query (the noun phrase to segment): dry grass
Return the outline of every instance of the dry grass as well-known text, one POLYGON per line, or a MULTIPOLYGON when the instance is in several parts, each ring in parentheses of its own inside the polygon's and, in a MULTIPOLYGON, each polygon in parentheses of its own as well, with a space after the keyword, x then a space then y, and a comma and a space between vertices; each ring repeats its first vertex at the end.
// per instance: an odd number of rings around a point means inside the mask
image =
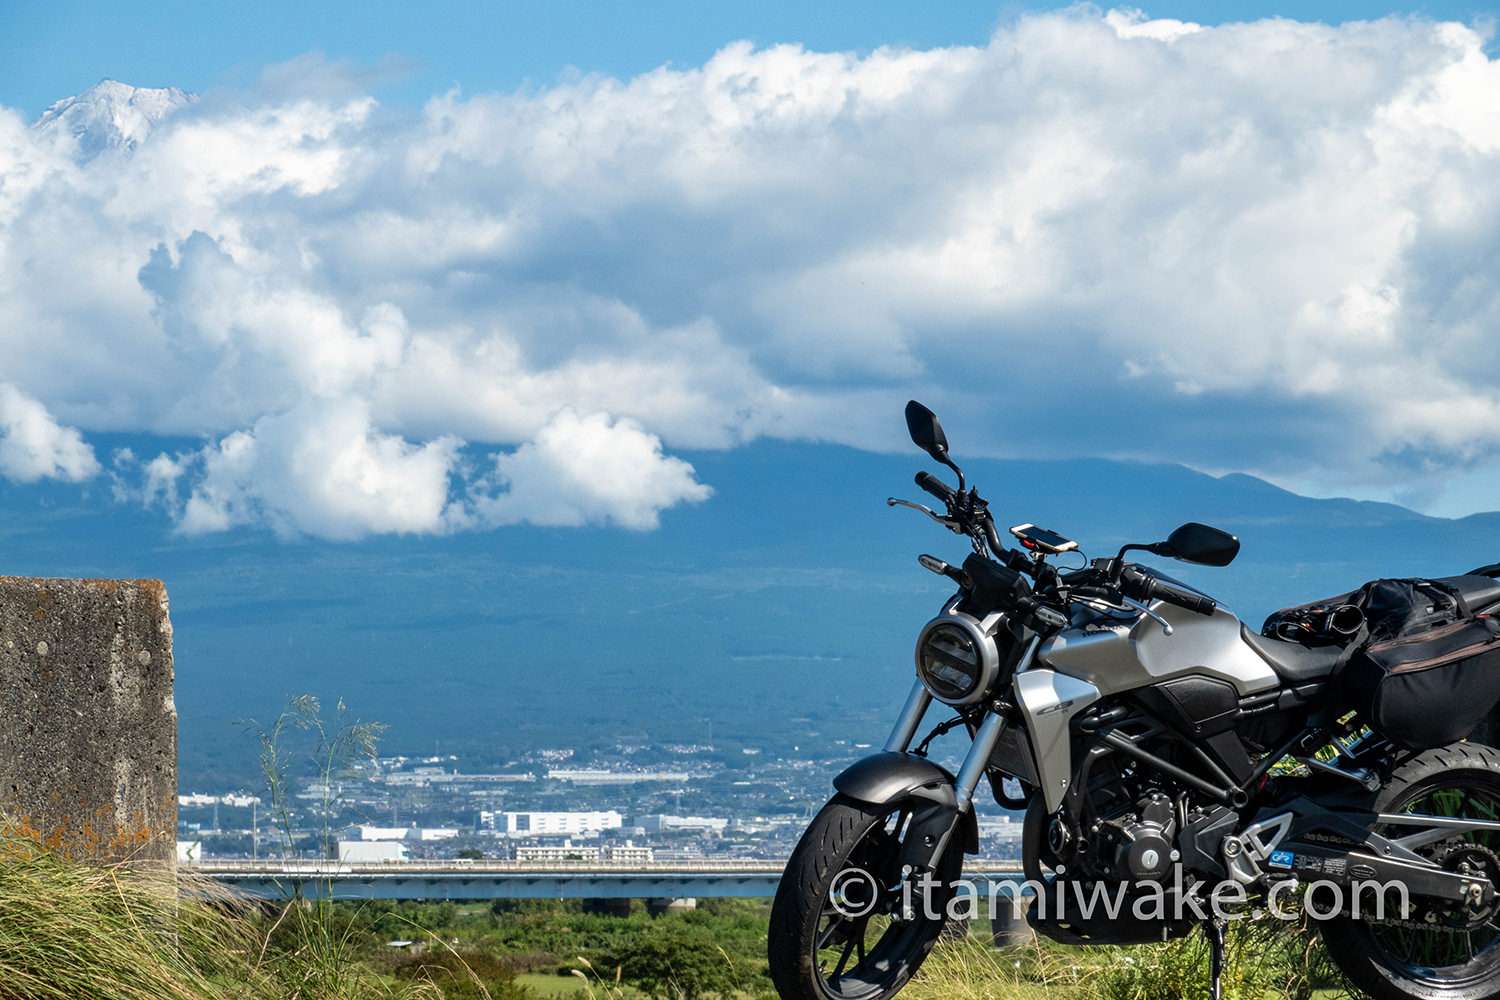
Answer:
POLYGON ((0 837, 0 1000, 386 1000, 441 1000, 442 992, 430 982, 400 982, 378 975, 351 955, 348 941, 319 919, 319 912, 288 905, 277 922, 260 919, 221 888, 176 876, 171 869, 80 865, 40 849, 34 842, 0 837), (280 940, 271 946, 273 930, 280 940))
MULTIPOLYGON (((976 938, 942 940, 902 995, 913 1000, 1038 1000, 1055 997, 1070 1000, 1197 1000, 1208 996, 1209 967, 1207 946, 1197 933, 1165 944, 1124 947, 1067 948, 1034 936, 1029 944, 997 949, 976 938)), ((1227 959, 1223 983, 1224 1000, 1323 1000, 1347 995, 1315 946, 1294 927, 1260 922, 1233 925, 1227 937, 1227 959)))
POLYGON ((997 949, 974 938, 942 939, 901 996, 916 1000, 992 1000, 997 997, 1033 1000, 1046 997, 1079 998, 1095 996, 1094 987, 1103 958, 1100 949, 1065 949, 1033 936, 1029 944, 997 949))

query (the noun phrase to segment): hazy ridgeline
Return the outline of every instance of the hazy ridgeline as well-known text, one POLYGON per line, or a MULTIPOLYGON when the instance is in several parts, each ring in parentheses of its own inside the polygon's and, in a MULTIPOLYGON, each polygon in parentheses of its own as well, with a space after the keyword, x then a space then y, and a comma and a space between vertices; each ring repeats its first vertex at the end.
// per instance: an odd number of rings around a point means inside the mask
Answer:
MULTIPOLYGON (((473 762, 504 761, 539 746, 608 746, 618 742, 704 742, 711 726, 715 743, 821 757, 836 739, 878 743, 909 684, 911 643, 946 595, 945 583, 916 566, 918 552, 961 560, 967 546, 914 513, 885 507, 885 496, 919 497, 910 476, 927 462, 919 455, 875 455, 838 447, 760 442, 736 450, 688 455, 706 482, 722 485, 709 502, 667 512, 658 531, 517 527, 445 537, 371 537, 356 546, 303 538, 278 542, 249 531, 161 541, 164 515, 124 505, 84 510, 67 488, 0 483, 0 501, 29 510, 5 529, 6 569, 14 573, 162 578, 173 596, 182 784, 254 779, 256 744, 235 721, 273 718, 290 696, 313 692, 329 704, 341 696, 365 718, 389 723, 384 752, 426 754, 438 745, 473 762)), ((1302 498, 1246 476, 1210 477, 1181 467, 1080 460, 965 462, 1002 525, 1034 522, 1077 539, 1090 556, 1109 555, 1125 541, 1153 541, 1188 519, 1235 531, 1244 544, 1238 561, 1220 570, 1167 562, 1165 570, 1218 596, 1254 627, 1273 608, 1338 593, 1376 576, 1449 575, 1500 559, 1500 513, 1446 521, 1387 504, 1302 498)))

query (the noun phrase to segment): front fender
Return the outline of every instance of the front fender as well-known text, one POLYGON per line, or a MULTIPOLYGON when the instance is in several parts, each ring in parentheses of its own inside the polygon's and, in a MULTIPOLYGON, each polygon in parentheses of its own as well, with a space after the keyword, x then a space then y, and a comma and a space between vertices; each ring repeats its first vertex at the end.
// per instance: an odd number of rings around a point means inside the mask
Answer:
POLYGON ((954 787, 955 777, 936 763, 909 753, 885 751, 865 757, 851 765, 834 778, 833 785, 840 793, 862 802, 879 806, 888 805, 908 796, 920 799, 948 818, 958 815, 964 853, 975 854, 979 849, 977 821, 972 808, 959 815, 954 787))

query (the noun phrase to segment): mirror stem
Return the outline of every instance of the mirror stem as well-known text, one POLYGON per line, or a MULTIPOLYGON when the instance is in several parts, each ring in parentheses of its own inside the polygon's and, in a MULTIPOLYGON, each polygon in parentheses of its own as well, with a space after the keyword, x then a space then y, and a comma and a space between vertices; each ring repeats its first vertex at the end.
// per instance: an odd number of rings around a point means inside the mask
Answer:
POLYGON ((949 458, 945 449, 933 456, 956 473, 958 480, 957 492, 961 494, 965 491, 965 478, 961 469, 949 458))
POLYGON ((1122 562, 1124 554, 1128 551, 1135 550, 1145 551, 1160 556, 1172 556, 1171 552, 1163 542, 1147 544, 1129 544, 1122 546, 1115 558, 1117 564, 1122 562))
POLYGON ((958 478, 958 492, 961 493, 965 491, 965 478, 961 469, 951 461, 947 463, 955 472, 958 478))

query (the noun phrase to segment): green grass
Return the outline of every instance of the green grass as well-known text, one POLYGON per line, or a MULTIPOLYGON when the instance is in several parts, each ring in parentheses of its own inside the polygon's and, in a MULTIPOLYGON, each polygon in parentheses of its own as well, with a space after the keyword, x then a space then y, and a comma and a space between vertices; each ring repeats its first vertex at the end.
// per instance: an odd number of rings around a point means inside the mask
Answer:
POLYGON ((375 1000, 438 1000, 473 997, 479 1000, 523 1000, 530 995, 512 990, 501 996, 495 986, 512 985, 507 967, 479 983, 456 987, 393 967, 383 971, 364 959, 371 939, 338 907, 286 905, 266 915, 215 885, 177 876, 171 869, 80 865, 47 852, 32 841, 0 836, 0 1000, 375 1000))
MULTIPOLYGON (((624 918, 583 913, 578 902, 536 901, 479 906, 438 903, 289 904, 264 913, 219 890, 160 871, 77 865, 49 854, 30 842, 0 838, 0 1000, 576 1000, 645 1000, 646 994, 615 973, 615 964, 654 958, 659 974, 636 973, 642 987, 671 995, 675 973, 659 975, 663 962, 701 971, 706 960, 715 974, 692 984, 733 1000, 772 1000, 764 966, 767 902, 714 899, 695 911, 652 919, 639 910, 624 918), (385 947, 393 936, 421 941, 418 955, 385 947), (660 953, 646 956, 638 946, 655 942, 660 953)), ((1192 1000, 1206 996, 1207 960, 1201 937, 1196 934, 1164 946, 1074 949, 1037 939, 1022 947, 993 949, 981 938, 944 940, 902 995, 910 1000, 1043 1000, 1192 1000)), ((1234 925, 1225 1000, 1324 1000, 1344 996, 1316 948, 1287 926, 1234 925)))
POLYGON ((206 899, 180 899, 175 881, 167 874, 131 873, 111 867, 91 868, 66 862, 25 840, 0 844, 0 996, 8 1000, 71 1000, 84 996, 104 1000, 181 1000, 271 994, 261 988, 263 978, 254 967, 255 939, 248 927, 225 915, 206 899))
MULTIPOLYGON (((1166 944, 1123 947, 1066 947, 1035 937, 1026 945, 997 949, 976 938, 942 940, 901 996, 910 1000, 1044 1000, 1207 1000, 1209 969, 1207 947, 1197 932, 1166 944)), ((1230 928, 1223 994, 1225 1000, 1335 1000, 1349 996, 1318 950, 1291 926, 1267 923, 1237 924, 1230 928)))
POLYGON ((541 973, 522 973, 515 976, 516 982, 543 1000, 562 997, 585 997, 587 992, 576 977, 541 973))

